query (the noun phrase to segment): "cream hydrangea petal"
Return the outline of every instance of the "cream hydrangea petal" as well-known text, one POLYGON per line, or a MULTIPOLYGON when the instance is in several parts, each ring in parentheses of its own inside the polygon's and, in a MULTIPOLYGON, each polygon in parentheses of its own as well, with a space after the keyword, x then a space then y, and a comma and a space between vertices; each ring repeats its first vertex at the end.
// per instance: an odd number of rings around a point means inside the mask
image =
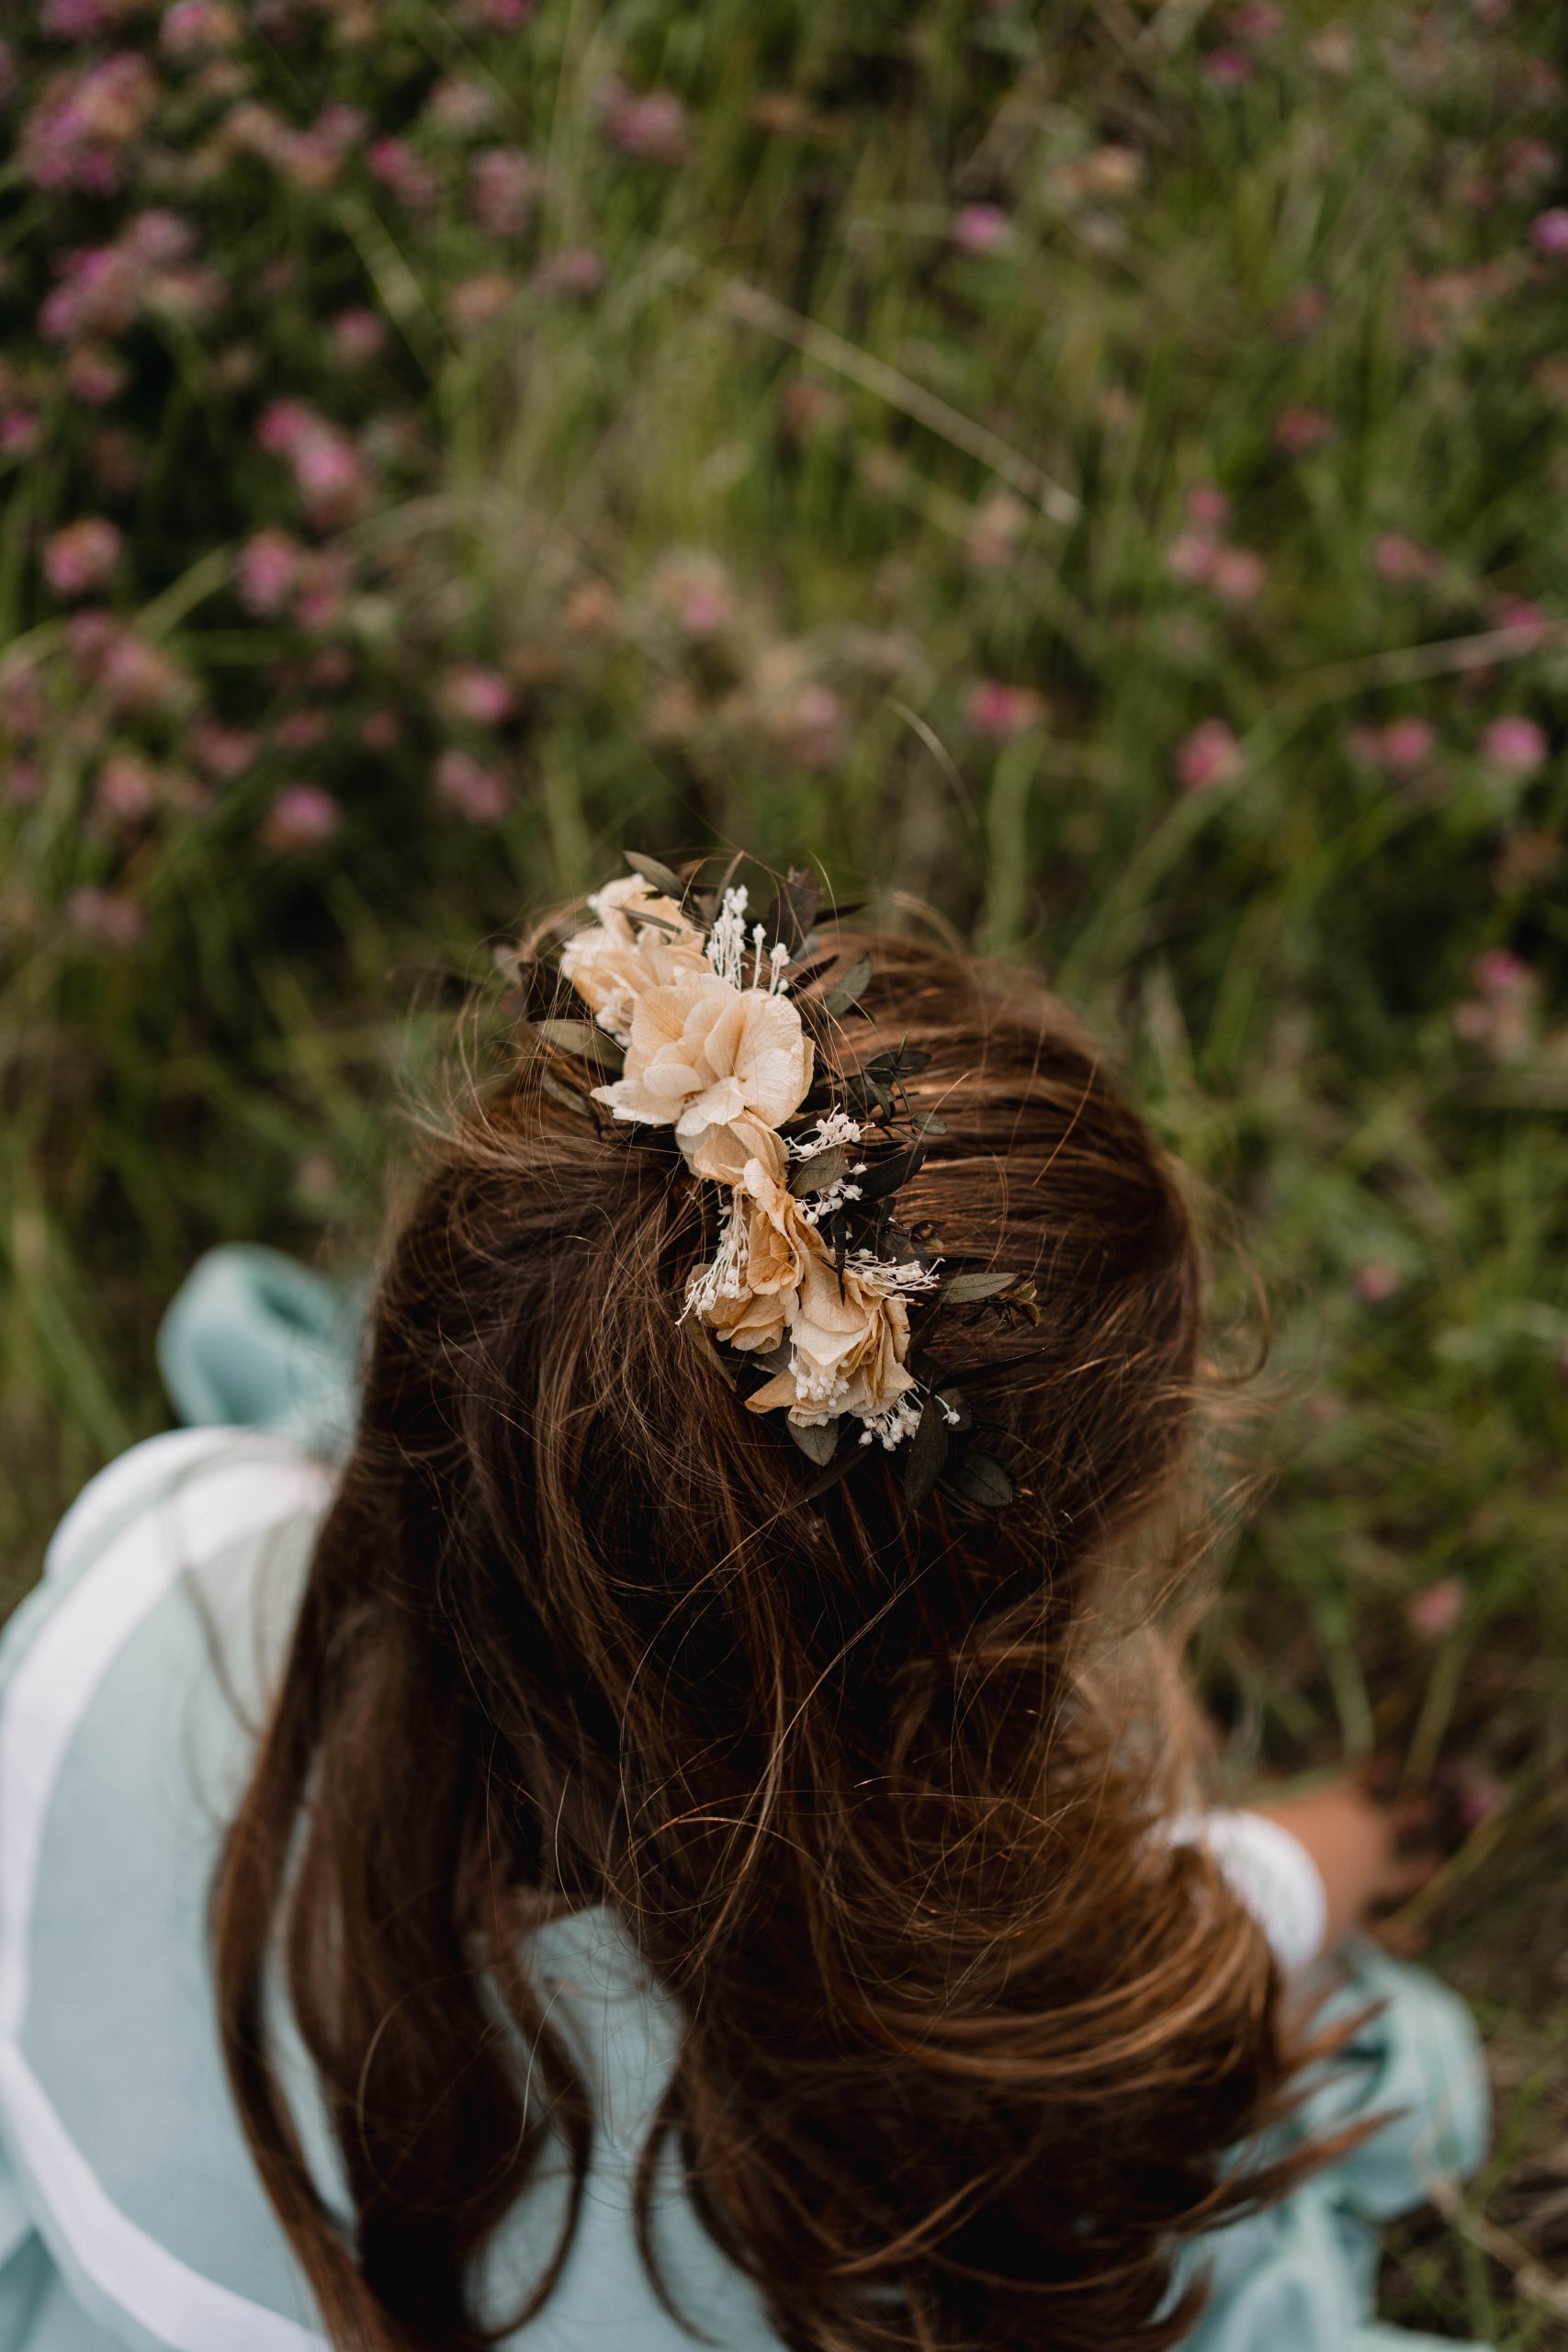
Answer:
POLYGON ((781 1139, 759 1120, 744 1110, 739 1115, 684 1142, 688 1165, 696 1175, 735 1187, 744 1184, 752 1189, 748 1170, 755 1164, 765 1180, 781 1186, 784 1182, 788 1163, 781 1139))

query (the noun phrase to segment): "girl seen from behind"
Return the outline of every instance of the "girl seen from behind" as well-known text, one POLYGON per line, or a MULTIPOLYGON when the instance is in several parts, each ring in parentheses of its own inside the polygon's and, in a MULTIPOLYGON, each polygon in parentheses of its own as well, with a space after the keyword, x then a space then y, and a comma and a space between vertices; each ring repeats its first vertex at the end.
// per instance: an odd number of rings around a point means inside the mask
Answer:
MULTIPOLYGON (((732 891, 648 867, 599 893, 553 968, 547 933, 519 967, 505 1065, 429 1146, 420 1190, 388 1242, 368 1306, 356 1423, 341 1469, 253 1540, 219 1489, 277 1440, 212 1433, 121 1513, 165 1563, 134 1639, 202 1611, 189 1676, 254 1684, 254 1705, 229 1704, 223 1771, 186 1758, 189 1818, 209 1818, 210 1936, 172 1887, 153 1928, 201 1957, 199 2130, 173 2097, 144 2120, 174 2203, 188 2142, 260 2186, 250 2288, 184 2204, 178 2258, 198 2281, 364 2350, 693 2341, 817 2352, 1138 2352, 1371 2346, 1372 2224, 1475 2156, 1482 2113, 1469 2029, 1450 1996, 1348 1933, 1419 1872, 1395 1859, 1396 1823, 1347 1790, 1262 1813, 1205 1810, 1197 1724, 1173 1658, 1205 1537, 1198 1476, 1212 1394, 1201 1262, 1182 1182, 1071 1017, 1035 982, 917 939, 822 923, 799 876, 759 920, 732 891), (255 1665, 264 1600, 288 1632, 255 1665)), ((13 1634, 0 1758, 30 1671, 107 1558, 85 1538, 13 1634)), ((21 2196, 70 2292, 85 2269, 111 2332, 124 2294, 60 2224, 15 2097, 6 2116, 21 2196)), ((175 1357, 248 1365, 244 1288, 219 1265, 175 1318, 175 1357)), ((83 2163, 155 2245, 170 2237, 136 2157, 85 2147, 83 2163)), ((152 1736, 111 1671, 75 1712, 107 1758, 152 1736)), ((24 2002, 13 2041, 48 2103, 49 2076, 24 2002)), ((46 1980, 41 1900, 8 1929, 46 1980)), ((276 1423, 254 1400, 221 1419, 276 1423)))

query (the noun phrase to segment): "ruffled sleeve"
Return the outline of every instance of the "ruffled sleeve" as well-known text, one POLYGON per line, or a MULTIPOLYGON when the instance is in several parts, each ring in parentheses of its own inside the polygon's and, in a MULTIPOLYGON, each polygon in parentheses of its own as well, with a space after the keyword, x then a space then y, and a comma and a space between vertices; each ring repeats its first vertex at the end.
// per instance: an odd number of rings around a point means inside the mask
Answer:
MULTIPOLYGON (((1374 2310, 1379 2223, 1428 2201, 1434 2185, 1456 2183, 1476 2168, 1484 2151, 1490 2118, 1476 2028, 1463 2001, 1426 1971, 1393 1960, 1367 1941, 1345 1951, 1342 1975, 1318 2011, 1318 2024, 1361 2020, 1343 2054, 1317 2072, 1289 2137, 1322 2138, 1365 2119, 1382 2119, 1379 2127, 1355 2150, 1311 2178, 1282 2202, 1186 2249, 1181 2278, 1208 2275, 1209 2307, 1183 2352, 1426 2352, 1438 2341, 1378 2322, 1374 2310)), ((1485 2352, 1485 2347, 1443 2340, 1444 2352, 1485 2352)))

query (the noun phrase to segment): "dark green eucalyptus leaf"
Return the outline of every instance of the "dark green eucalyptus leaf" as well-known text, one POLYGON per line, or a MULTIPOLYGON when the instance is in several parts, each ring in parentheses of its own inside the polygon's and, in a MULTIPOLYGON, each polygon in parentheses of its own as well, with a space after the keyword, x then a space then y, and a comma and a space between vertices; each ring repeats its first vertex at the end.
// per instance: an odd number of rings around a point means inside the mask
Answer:
POLYGON ((924 1145, 917 1142, 870 1168, 865 1175, 859 1180, 863 1202, 872 1202, 885 1198, 896 1192, 917 1173, 927 1155, 924 1145))
POLYGON ((679 905, 684 896, 686 885, 670 867, 658 860, 639 853, 628 851, 623 853, 626 865, 658 891, 671 898, 679 905))
POLYGON ((831 1461, 837 1451, 840 1433, 840 1422, 835 1419, 821 1424, 802 1425, 790 1419, 786 1424, 791 1437, 799 1449, 817 1464, 825 1465, 831 1461))
POLYGON ((926 1397, 921 1417, 906 1452, 903 1483, 904 1500, 912 1509, 917 1509, 931 1497, 946 1464, 951 1444, 951 1430, 941 1405, 935 1396, 926 1397))
POLYGON ((849 1148, 843 1146, 832 1146, 795 1164, 790 1178, 789 1190, 797 1198, 825 1191, 845 1172, 851 1163, 849 1148))
POLYGON ((1010 1289, 1015 1280, 1013 1273, 991 1271, 957 1273, 943 1281, 940 1295, 942 1304, 953 1306, 974 1303, 997 1295, 1010 1289))
POLYGON ((789 947, 792 956, 799 956, 810 933, 820 901, 820 883, 813 869, 790 867, 761 917, 766 940, 770 943, 781 940, 789 947))
POLYGON ((863 1066, 872 1075, 889 1080, 902 1080, 918 1074, 929 1066, 933 1057, 925 1049, 901 1045, 878 1054, 863 1066))
POLYGON ((844 1012, 856 1003, 872 978, 873 965, 870 956, 862 956, 850 969, 824 996, 822 1001, 824 1012, 835 1017, 844 1012))
POLYGON ((846 1097, 853 1110, 863 1115, 876 1111, 886 1116, 894 1108, 894 1098, 891 1091, 885 1084, 863 1072, 854 1072, 845 1082, 846 1097))
POLYGON ((953 1476, 952 1483, 965 1498, 987 1510, 1002 1510, 1013 1499, 1013 1482, 1001 1465, 989 1456, 966 1448, 953 1476))
POLYGON ((923 1135, 939 1136, 947 1133, 946 1122, 935 1111, 920 1110, 911 1114, 911 1124, 916 1132, 923 1135))
POLYGON ((546 1019, 533 1024, 541 1038, 558 1050, 592 1062, 615 1076, 624 1068, 625 1053, 604 1032, 586 1021, 546 1019))

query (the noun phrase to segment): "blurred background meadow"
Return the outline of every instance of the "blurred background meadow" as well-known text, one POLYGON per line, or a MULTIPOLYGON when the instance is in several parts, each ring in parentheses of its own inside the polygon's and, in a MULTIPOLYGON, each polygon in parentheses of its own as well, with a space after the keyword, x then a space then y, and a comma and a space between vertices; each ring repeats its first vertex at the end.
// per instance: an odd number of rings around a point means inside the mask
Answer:
POLYGON ((1499 2118, 1495 2155, 1464 2211, 1401 2229, 1383 2281, 1392 2314, 1520 2351, 1561 2342, 1568 2301, 1568 23, 1554 0, 1314 5, 767 0, 25 0, 4 18, 0 386, 0 1526, 8 1600, 24 1589, 59 1509, 96 1464, 166 1419, 150 1354, 158 1313, 202 1246, 263 1238, 332 1267, 360 1261, 422 1042, 527 909, 604 880, 621 849, 739 842, 772 862, 818 857, 839 890, 923 899, 987 946, 1033 958, 1089 1016, 1234 1224, 1271 1302, 1282 1471, 1206 1630, 1201 1664, 1238 1772, 1387 1757, 1406 1788, 1446 1787, 1458 1850, 1400 1929, 1467 1991, 1488 2034, 1499 2118))

